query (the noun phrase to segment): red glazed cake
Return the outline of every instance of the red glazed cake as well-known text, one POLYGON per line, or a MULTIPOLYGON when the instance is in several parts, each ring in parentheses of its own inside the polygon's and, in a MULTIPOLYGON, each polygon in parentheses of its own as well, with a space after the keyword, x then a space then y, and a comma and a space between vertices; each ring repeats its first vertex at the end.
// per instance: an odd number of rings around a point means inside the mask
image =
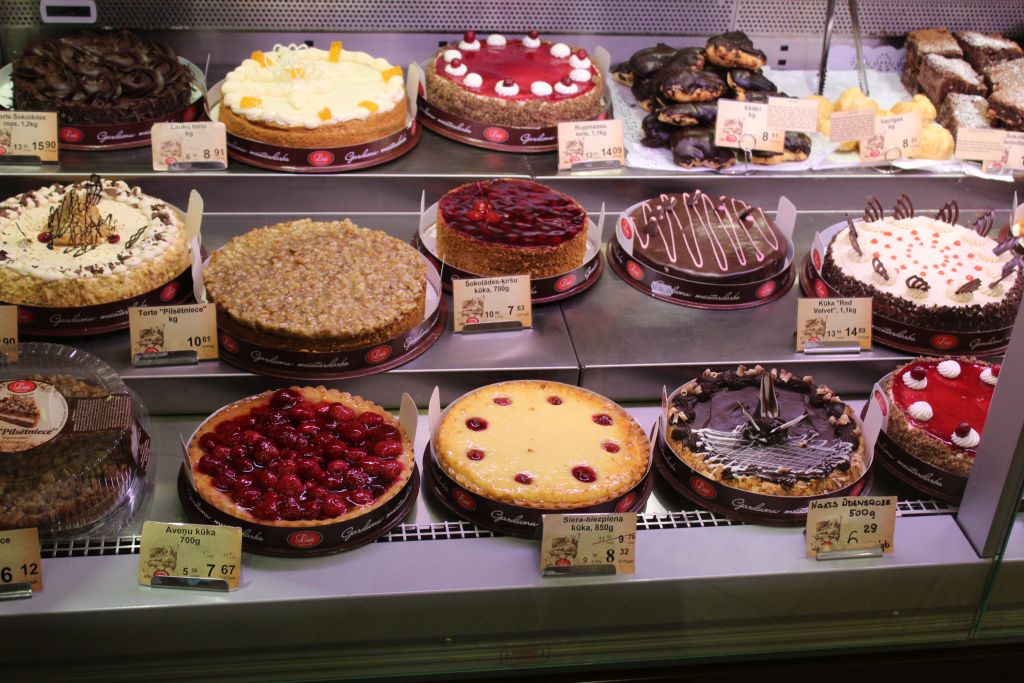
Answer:
POLYGON ((333 524, 365 515, 392 500, 409 480, 414 464, 411 438, 392 415, 374 403, 356 396, 320 386, 270 391, 230 404, 207 419, 192 437, 187 447, 198 494, 218 509, 237 519, 269 526, 308 527, 333 524))
POLYGON ((473 32, 467 31, 460 43, 444 46, 436 53, 426 71, 427 99, 434 105, 448 112, 468 119, 497 125, 527 127, 549 127, 563 121, 591 120, 600 116, 604 90, 603 75, 584 49, 573 49, 565 44, 542 41, 534 31, 521 39, 508 39, 495 33, 483 40, 473 32))
POLYGON ((886 383, 886 389, 892 409, 887 428, 887 435, 909 453, 941 469, 964 476, 970 473, 1001 367, 971 358, 919 359, 898 368, 886 383))
POLYGON ((447 193, 438 204, 437 235, 437 255, 447 264, 473 274, 483 276, 517 274, 527 272, 534 278, 554 276, 573 270, 583 264, 588 234, 587 213, 575 200, 544 185, 526 180, 498 179, 465 184, 447 193))

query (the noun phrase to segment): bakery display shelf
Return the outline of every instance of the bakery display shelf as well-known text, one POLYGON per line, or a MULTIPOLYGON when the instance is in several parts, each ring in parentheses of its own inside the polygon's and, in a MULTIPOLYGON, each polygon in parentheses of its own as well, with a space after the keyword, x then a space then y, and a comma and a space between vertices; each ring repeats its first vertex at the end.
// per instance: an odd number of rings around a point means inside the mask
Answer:
MULTIPOLYGON (((794 287, 777 301, 752 309, 732 311, 701 310, 670 305, 637 291, 615 274, 607 274, 586 294, 561 304, 580 364, 582 386, 620 401, 659 401, 663 385, 670 391, 709 367, 721 370, 739 363, 785 368, 800 376, 808 374, 844 395, 867 394, 876 380, 913 355, 875 344, 871 350, 857 354, 806 355, 795 351, 797 300, 801 295, 798 287, 794 287)), ((808 251, 815 231, 843 219, 843 213, 800 212, 793 235, 796 263, 801 263, 808 251)), ((1009 214, 1001 212, 997 225, 1009 214)), ((860 216, 862 208, 850 214, 860 216)))
POLYGON ((1024 593, 1020 590, 1024 582, 1024 513, 1018 513, 1012 525, 1007 543, 995 572, 991 590, 977 633, 978 638, 986 640, 1006 640, 1019 641, 1024 635, 1024 593))
MULTIPOLYGON (((96 663, 108 680, 116 680, 144 661, 153 680, 201 680, 226 674, 248 680, 450 673, 528 667, 666 661, 723 656, 964 641, 968 636, 991 562, 979 559, 960 532, 949 507, 914 498, 902 500, 893 556, 842 562, 816 562, 804 559, 801 531, 740 524, 686 506, 659 486, 641 519, 635 576, 545 579, 540 576, 536 543, 482 532, 449 516, 423 491, 414 512, 385 538, 353 552, 321 558, 283 559, 244 554, 241 590, 227 594, 145 588, 136 584, 136 531, 143 519, 178 521, 184 518, 174 485, 179 434, 188 435, 202 416, 154 418, 157 476, 152 502, 125 538, 84 540, 46 546, 45 589, 30 600, 7 602, 0 614, 0 626, 9 635, 0 646, 7 674, 16 678, 30 672, 37 681, 73 665, 80 676, 96 663), (128 657, 119 634, 145 628, 148 637, 134 640, 128 657), (237 628, 240 623, 273 623, 275 628, 237 628), (770 625, 786 619, 785 634, 770 625), (62 642, 59 652, 47 644, 62 642)), ((653 424, 660 409, 649 406, 628 408, 645 428, 653 424)), ((427 438, 426 417, 421 415, 415 447, 421 454, 427 438)))

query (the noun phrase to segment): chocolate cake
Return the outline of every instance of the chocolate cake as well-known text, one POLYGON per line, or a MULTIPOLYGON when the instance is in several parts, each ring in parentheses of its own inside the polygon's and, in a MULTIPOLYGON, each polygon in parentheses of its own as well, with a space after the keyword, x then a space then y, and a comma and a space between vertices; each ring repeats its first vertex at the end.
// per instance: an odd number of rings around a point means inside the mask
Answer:
POLYGON ((956 39, 963 51, 965 59, 979 72, 993 64, 1024 57, 1024 52, 1018 44, 997 34, 986 34, 975 31, 965 31, 956 33, 956 39))
POLYGON ((949 92, 979 95, 985 95, 987 91, 986 87, 982 79, 966 61, 954 59, 932 54, 926 56, 921 64, 917 80, 921 89, 937 107, 941 106, 949 92))
POLYGON ((125 123, 151 120, 176 112, 188 106, 192 99, 192 73, 164 43, 143 40, 129 31, 106 33, 89 32, 58 38, 49 38, 30 45, 13 64, 14 101, 16 109, 28 111, 57 111, 61 125, 125 123))
POLYGON ((716 372, 709 370, 683 386, 672 396, 667 415, 666 440, 677 456, 702 474, 733 487, 771 495, 800 496, 821 494, 838 490, 856 481, 865 469, 863 443, 853 410, 826 386, 816 386, 811 377, 799 378, 784 370, 767 370, 759 366, 750 369, 740 366, 734 371, 716 372))
POLYGON ((1004 81, 998 86, 989 98, 989 107, 994 117, 1003 123, 1005 127, 1015 130, 1021 130, 1024 125, 1024 81, 1016 79, 1010 81, 1004 81))
POLYGON ((948 30, 940 28, 931 28, 911 31, 908 35, 906 43, 906 58, 901 81, 911 93, 918 93, 918 73, 921 64, 927 55, 932 54, 958 59, 963 57, 963 52, 954 37, 948 30))
POLYGON ((1005 84, 1010 85, 1015 82, 1021 82, 1024 78, 1024 58, 991 64, 983 70, 983 74, 990 87, 994 90, 1005 84))
POLYGON ((788 246, 787 241, 773 221, 759 207, 753 207, 737 199, 726 197, 713 198, 699 190, 694 193, 664 194, 641 204, 628 215, 635 227, 633 253, 661 267, 664 271, 686 278, 717 283, 752 282, 773 276, 783 268, 788 246))
POLYGON ((937 122, 956 136, 960 127, 973 128, 991 128, 988 103, 985 98, 977 95, 967 95, 959 93, 949 93, 938 113, 937 122))

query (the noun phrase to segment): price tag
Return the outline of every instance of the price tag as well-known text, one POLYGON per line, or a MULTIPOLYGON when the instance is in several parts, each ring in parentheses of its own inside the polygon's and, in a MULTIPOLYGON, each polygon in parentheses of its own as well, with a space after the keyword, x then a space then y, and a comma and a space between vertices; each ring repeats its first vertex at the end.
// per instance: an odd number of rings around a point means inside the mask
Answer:
POLYGON ((798 298, 796 351, 801 352, 810 344, 825 343, 853 343, 858 345, 861 350, 871 349, 872 333, 872 298, 798 298))
POLYGON ((16 583, 30 583, 33 591, 43 591, 42 565, 38 532, 36 528, 0 531, 0 586, 16 583))
POLYGON ((559 170, 579 170, 621 168, 625 162, 625 150, 622 120, 610 119, 601 121, 565 122, 558 124, 558 146, 559 170))
POLYGON ((12 362, 18 360, 18 308, 14 305, 5 305, 0 307, 0 354, 6 355, 7 360, 12 362))
POLYGON ((567 575, 633 573, 635 569, 636 513, 564 514, 548 514, 543 516, 543 532, 541 548, 541 570, 544 575, 567 575))
POLYGON ((821 554, 850 550, 881 548, 886 553, 892 553, 897 502, 897 496, 877 497, 853 496, 810 500, 806 525, 806 553, 808 558, 814 558, 821 554))
POLYGON ((58 124, 56 112, 30 112, 0 111, 0 162, 15 163, 53 163, 58 161, 58 124))
POLYGON ((129 309, 129 320, 133 365, 154 365, 146 359, 156 354, 161 354, 158 358, 171 360, 154 364, 172 364, 193 363, 199 360, 215 360, 218 356, 218 339, 216 331, 216 304, 197 304, 157 307, 135 307, 129 309))
POLYGON ((911 112, 906 114, 876 117, 874 133, 871 137, 863 139, 859 142, 860 157, 861 161, 872 161, 905 159, 914 156, 919 148, 922 124, 921 115, 917 112, 911 112))
POLYGON ((154 124, 151 129, 153 169, 157 171, 167 171, 223 169, 227 167, 227 149, 225 124, 221 122, 194 122, 180 123, 165 122, 154 124))
POLYGON ((809 133, 817 132, 818 112, 818 106, 817 101, 782 97, 768 97, 768 128, 773 129, 809 133))
POLYGON ((452 289, 454 312, 454 332, 481 332, 528 328, 532 327, 531 283, 529 274, 452 280, 452 289))
POLYGON ((1003 130, 959 127, 956 137, 955 158, 960 159, 987 162, 1005 162, 1003 156, 1006 151, 1006 137, 1007 131, 1003 130))
POLYGON ((1019 169, 1024 168, 1024 132, 1004 131, 994 131, 1002 134, 1003 140, 998 158, 983 159, 982 170, 988 172, 997 172, 1009 169, 1019 169))
POLYGON ((221 580, 227 583, 229 590, 237 589, 240 581, 242 532, 239 527, 155 522, 149 520, 143 524, 141 539, 138 580, 141 585, 152 585, 154 577, 179 577, 204 580, 221 580))
POLYGON ((829 139, 830 143, 840 143, 860 140, 872 137, 875 132, 875 111, 868 109, 842 112, 833 112, 830 117, 830 130, 829 139))
POLYGON ((784 152, 785 130, 769 128, 768 104, 721 99, 718 103, 718 111, 715 130, 715 146, 738 148, 745 150, 784 152))

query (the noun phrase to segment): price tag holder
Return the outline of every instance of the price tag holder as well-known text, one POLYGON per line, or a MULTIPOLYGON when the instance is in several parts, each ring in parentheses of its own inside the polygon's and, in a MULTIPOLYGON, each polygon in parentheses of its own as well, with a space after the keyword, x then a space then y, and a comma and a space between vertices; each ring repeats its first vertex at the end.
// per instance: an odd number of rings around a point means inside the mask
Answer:
POLYGON ((25 163, 29 164, 58 162, 58 124, 56 112, 32 112, 0 111, 0 163, 25 163))
POLYGON ((542 517, 543 532, 541 548, 541 568, 543 576, 556 576, 634 573, 635 569, 636 513, 558 514, 547 514, 542 517))
POLYGON ((785 130, 770 128, 769 123, 769 104, 720 99, 718 103, 718 112, 715 129, 715 145, 746 150, 777 152, 784 152, 785 130))
POLYGON ((43 590, 43 577, 39 537, 36 527, 0 532, 0 599, 8 595, 12 598, 17 597, 31 597, 31 592, 43 590), (31 591, 25 591, 28 586, 31 591))
POLYGON ((872 137, 875 132, 875 111, 868 109, 842 112, 833 112, 830 117, 830 126, 829 143, 841 143, 860 140, 872 137))
POLYGON ((893 161, 914 156, 919 149, 922 125, 921 115, 917 112, 911 112, 906 114, 885 116, 876 116, 874 134, 870 137, 863 139, 859 142, 860 158, 861 162, 875 162, 883 160, 893 161))
POLYGON ((452 289, 454 312, 454 333, 464 333, 515 330, 532 327, 531 283, 529 274, 452 280, 452 289))
POLYGON ((18 308, 14 305, 5 305, 0 307, 0 352, 10 363, 18 360, 18 345, 19 341, 18 332, 18 308))
POLYGON ((147 520, 142 527, 138 579, 140 585, 221 590, 236 590, 239 586, 241 571, 241 554, 242 532, 239 527, 155 522, 147 520))
POLYGON ((872 297, 864 298, 802 298, 798 299, 796 352, 832 352, 848 350, 855 352, 871 349, 872 339, 872 297))
POLYGON ((129 309, 129 318, 132 364, 137 367, 160 365, 194 364, 201 360, 215 360, 218 356, 218 337, 216 331, 216 304, 197 304, 157 307, 135 307, 129 309))
POLYGON ((897 496, 874 497, 862 496, 852 496, 811 500, 809 505, 806 526, 806 557, 813 559, 827 559, 827 555, 859 550, 880 550, 885 553, 892 553, 897 502, 897 496))
POLYGON ((568 122, 558 123, 558 148, 559 170, 582 171, 623 168, 625 161, 625 151, 623 127, 622 121, 617 119, 598 121, 568 122))
POLYGON ((227 149, 225 124, 221 122, 193 122, 181 123, 163 122, 154 124, 151 129, 153 170, 160 171, 220 170, 227 168, 227 149))

